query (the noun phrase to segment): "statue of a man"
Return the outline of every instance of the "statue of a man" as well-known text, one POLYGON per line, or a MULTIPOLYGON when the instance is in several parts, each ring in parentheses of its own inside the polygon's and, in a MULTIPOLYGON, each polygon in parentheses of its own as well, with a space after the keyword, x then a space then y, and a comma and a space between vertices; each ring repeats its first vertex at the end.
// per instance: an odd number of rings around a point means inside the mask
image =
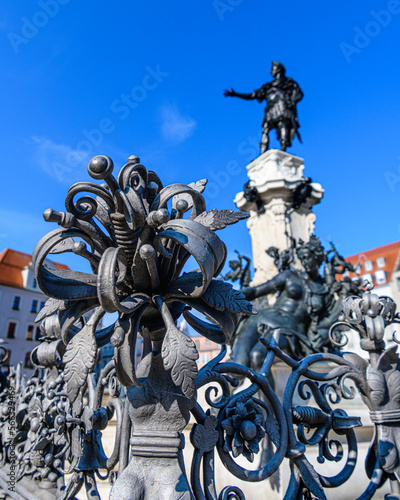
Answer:
POLYGON ((278 139, 280 142, 282 151, 285 151, 290 145, 296 134, 301 143, 301 138, 298 130, 300 126, 298 121, 296 105, 303 97, 303 93, 297 82, 285 75, 285 67, 280 63, 275 61, 272 63, 271 74, 274 78, 272 81, 265 84, 259 89, 251 93, 238 93, 232 89, 223 91, 226 97, 230 96, 239 97, 243 99, 250 100, 266 101, 265 113, 262 125, 263 129, 261 143, 261 154, 268 150, 269 144, 269 132, 273 129, 277 130, 278 139))

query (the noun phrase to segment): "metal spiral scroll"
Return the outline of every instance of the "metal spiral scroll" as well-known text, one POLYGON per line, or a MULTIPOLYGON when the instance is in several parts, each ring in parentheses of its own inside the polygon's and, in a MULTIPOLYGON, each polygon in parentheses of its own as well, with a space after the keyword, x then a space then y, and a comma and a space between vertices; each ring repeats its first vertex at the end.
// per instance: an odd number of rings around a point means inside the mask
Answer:
POLYGON ((206 400, 212 409, 206 412, 197 404, 193 411, 197 424, 192 428, 191 441, 195 449, 191 471, 192 487, 196 498, 231 499, 245 499, 244 493, 238 488, 228 486, 217 496, 214 485, 214 448, 217 448, 219 456, 225 467, 238 478, 247 481, 261 481, 271 476, 277 469, 283 460, 287 445, 287 432, 286 419, 282 406, 265 377, 248 368, 232 363, 220 363, 227 352, 224 348, 220 354, 201 369, 197 381, 197 388, 216 382, 220 387, 220 391, 213 384, 206 390, 206 400), (256 454, 259 449, 258 444, 266 435, 274 442, 276 450, 268 463, 263 468, 256 470, 249 470, 239 466, 231 455, 232 451, 228 451, 227 442, 232 442, 230 425, 229 421, 234 421, 237 426, 236 432, 245 442, 246 437, 250 441, 244 444, 243 452, 248 454, 249 450, 248 445, 256 454), (235 377, 250 379, 251 386, 231 396, 229 387, 237 387, 238 381, 235 377), (200 471, 202 465, 204 480, 204 492, 200 480, 200 471), (254 397, 257 392, 262 392, 266 402, 254 397), (243 410, 251 404, 251 411, 246 413, 243 410), (211 392, 215 392, 212 400, 211 392), (217 410, 217 416, 212 415, 217 410), (238 419, 242 419, 238 426, 238 419))
MULTIPOLYGON (((57 301, 45 308, 39 319, 59 311, 62 341, 68 346, 66 352, 68 389, 75 399, 94 362, 96 349, 110 341, 116 349, 116 373, 123 384, 141 386, 145 380, 143 372, 138 375, 134 355, 138 331, 146 326, 152 340, 164 336, 163 350, 165 365, 172 367, 170 354, 177 335, 181 346, 186 342, 174 323, 187 305, 198 310, 211 322, 201 323, 186 310, 185 314, 194 328, 202 330, 209 328, 220 343, 226 342, 232 335, 242 312, 253 313, 251 305, 229 285, 222 291, 230 298, 226 305, 214 307, 213 289, 220 286, 215 279, 223 267, 227 255, 226 247, 214 232, 248 216, 231 210, 206 212, 203 191, 207 181, 200 181, 192 185, 176 184, 164 187, 157 175, 140 164, 137 157, 132 156, 121 170, 117 179, 113 176, 113 162, 108 156, 98 156, 89 161, 88 172, 95 180, 104 180, 105 184, 98 185, 92 182, 81 182, 73 185, 68 191, 65 202, 67 213, 48 210, 44 214, 46 220, 63 226, 45 236, 37 245, 33 257, 38 284, 45 293, 57 301), (89 261, 94 274, 46 268, 45 260, 49 253, 61 253, 71 251, 89 261), (119 317, 115 323, 100 332, 88 324, 79 329, 75 326, 84 314, 96 309, 99 315, 117 312, 119 317), (192 256, 197 262, 200 270, 182 274, 185 263, 192 256), (87 356, 78 356, 81 347, 85 347, 87 356)), ((174 380, 180 380, 188 397, 193 396, 194 386, 193 379, 196 373, 193 354, 192 366, 183 379, 174 368, 174 380)), ((151 343, 147 342, 145 350, 151 352, 151 343)), ((147 375, 151 366, 146 361, 147 371, 147 375)))
POLYGON ((133 230, 129 229, 126 223, 124 215, 116 213, 112 213, 110 216, 112 223, 113 231, 113 235, 119 247, 124 249, 127 259, 128 265, 132 265, 135 252, 136 248, 136 244, 137 236, 133 230))
MULTIPOLYGON (((268 352, 259 373, 232 362, 222 362, 227 350, 224 346, 218 356, 198 371, 195 342, 176 326, 181 314, 198 333, 223 345, 230 341, 242 316, 257 313, 242 293, 216 278, 225 264, 227 249, 215 232, 248 216, 231 210, 206 210, 203 194, 206 181, 164 187, 156 174, 139 163, 138 157, 130 157, 116 179, 113 175, 113 162, 104 155, 91 160, 87 169, 91 177, 104 183, 81 182, 70 187, 65 200, 66 213, 47 209, 43 217, 62 226, 41 238, 32 256, 38 285, 50 298, 38 315, 44 340, 31 355, 37 369, 29 381, 24 381, 19 370, 11 370, 7 381, 1 376, 0 453, 2 464, 7 462, 11 444, 4 430, 8 425, 6 399, 13 386, 17 395, 18 433, 15 440, 19 479, 29 477, 57 494, 58 500, 73 499, 84 484, 89 498, 99 498, 96 477, 114 482, 111 497, 119 499, 128 491, 131 499, 158 498, 166 482, 156 483, 168 459, 171 498, 193 497, 197 500, 244 500, 244 493, 234 485, 215 491, 215 450, 227 470, 243 481, 257 482, 270 478, 286 458, 290 463, 290 478, 285 500, 311 499, 326 500, 325 489, 342 485, 354 471, 358 451, 354 430, 361 419, 347 415, 338 405, 360 391, 377 431, 368 456, 366 470, 371 483, 358 500, 368 500, 387 478, 393 484, 400 475, 399 425, 400 403, 400 363, 395 346, 385 350, 384 327, 398 321, 392 299, 377 297, 367 291, 360 297, 345 300, 341 322, 331 327, 330 336, 342 338, 343 327, 359 333, 368 361, 353 353, 312 355, 297 361, 280 349, 279 336, 285 332, 277 329, 260 340, 268 352), (71 252, 90 263, 91 274, 46 266, 47 255, 71 252), (182 465, 183 431, 191 413, 195 418, 190 437, 194 450, 189 484, 182 465), (268 439, 273 450, 267 464, 254 471, 239 465, 236 460, 241 455, 251 463, 259 452, 261 440, 268 439), (318 446, 318 462, 331 461, 344 465, 332 478, 319 473, 306 457, 309 446, 318 446), (284 363, 291 372, 281 402, 270 384, 275 362, 284 363), (117 422, 114 449, 109 457, 104 452, 100 435, 115 414, 117 422), (114 358, 96 378, 99 348, 110 343, 114 346, 114 358), (143 339, 143 358, 136 367, 136 343, 139 333, 143 339), (106 312, 119 316, 109 327, 98 327, 106 312), (207 409, 196 402, 196 390, 205 386, 207 409), (390 436, 391 460, 389 464, 380 435, 390 436), (184 273, 184 266, 192 256, 199 269, 184 273), (142 444, 130 449, 131 429, 142 444), (111 397, 106 406, 101 405, 106 386, 111 397), (247 379, 251 385, 243 390, 238 386, 241 379, 247 379), (126 398, 121 398, 122 386, 129 387, 126 398), (143 472, 143 463, 149 464, 148 478, 143 472), (305 404, 294 404, 296 394, 305 404), (102 467, 107 471, 105 476, 98 472, 102 467), (334 434, 345 437, 343 444, 334 434), (318 371, 323 362, 326 371, 318 371)), ((41 498, 38 487, 33 494, 41 498)))
MULTIPOLYGON (((44 212, 44 219, 62 226, 45 235, 36 246, 33 258, 38 285, 50 298, 36 319, 52 325, 53 339, 63 346, 62 363, 63 383, 73 409, 71 425, 75 452, 82 443, 82 456, 77 452, 70 467, 76 471, 68 485, 59 490, 60 499, 72 498, 85 482, 88 495, 97 496, 95 472, 101 466, 111 471, 119 460, 119 472, 123 471, 129 463, 130 402, 123 405, 119 396, 120 386, 142 388, 156 368, 153 364, 161 362, 164 377, 170 377, 176 392, 191 401, 195 398, 198 354, 194 342, 177 327, 177 320, 183 312, 194 329, 223 344, 230 340, 242 314, 256 314, 255 310, 239 291, 216 279, 223 267, 227 256, 226 246, 214 232, 249 216, 245 213, 214 209, 207 212, 203 195, 206 179, 187 185, 179 183, 164 187, 157 175, 143 166, 135 156, 131 156, 115 178, 113 174, 114 166, 110 157, 100 155, 89 161, 88 174, 103 185, 85 181, 75 184, 68 190, 65 201, 66 213, 49 209, 44 212), (48 254, 59 254, 69 251, 89 262, 92 273, 46 267, 48 254), (115 449, 110 457, 105 457, 99 433, 115 412, 118 423, 115 449), (110 342, 114 347, 114 358, 96 382, 93 372, 98 358, 98 349, 110 342), (143 359, 136 367, 136 343, 139 332, 143 338, 143 359), (118 317, 110 326, 99 328, 100 322, 106 313, 117 313, 118 317), (104 388, 108 383, 112 397, 106 408, 100 406, 104 388), (198 263, 198 270, 185 273, 184 267, 190 256, 198 263), (199 311, 206 320, 201 320, 191 313, 190 308, 199 311), (88 389, 89 405, 83 405, 83 394, 88 389)), ((219 375, 226 396, 219 404, 229 399, 229 378, 219 375)))
POLYGON ((298 491, 305 486, 315 495, 320 495, 324 488, 337 487, 347 481, 353 472, 356 464, 357 450, 357 444, 353 428, 361 425, 360 419, 356 417, 350 417, 341 409, 332 409, 331 403, 338 404, 344 395, 344 379, 359 380, 360 374, 356 368, 339 356, 328 354, 317 354, 308 357, 298 364, 289 377, 285 391, 283 405, 288 418, 289 438, 288 452, 295 469, 302 473, 302 482, 296 481, 292 471, 292 482, 298 491), (313 445, 318 445, 319 449, 318 462, 322 463, 326 460, 340 462, 343 458, 343 445, 336 439, 330 439, 329 435, 331 431, 345 436, 348 450, 347 458, 340 472, 330 478, 317 472, 306 458, 306 446, 313 445), (317 365, 322 362, 331 364, 327 371, 323 373, 312 371, 313 365, 317 365), (300 397, 307 402, 307 406, 293 406, 293 398, 297 389, 300 397), (309 407, 312 396, 317 407, 309 407), (307 380, 299 383, 301 375, 307 376, 307 380), (305 474, 306 469, 313 473, 309 475, 305 474), (295 431, 294 423, 298 427, 295 431))

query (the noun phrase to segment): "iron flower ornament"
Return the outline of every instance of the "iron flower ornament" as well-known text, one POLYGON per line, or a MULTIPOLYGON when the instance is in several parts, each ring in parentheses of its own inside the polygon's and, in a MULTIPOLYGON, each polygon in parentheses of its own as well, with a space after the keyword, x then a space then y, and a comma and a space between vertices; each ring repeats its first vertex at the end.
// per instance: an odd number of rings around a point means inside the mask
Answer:
POLYGON ((385 327, 400 322, 393 300, 367 293, 344 300, 341 320, 330 327, 331 341, 341 348, 346 331, 358 331, 362 349, 369 353, 369 361, 353 353, 315 353, 298 361, 279 348, 283 329, 274 328, 271 335, 259 339, 268 351, 259 372, 231 361, 224 362, 226 347, 197 373, 197 353, 194 341, 175 326, 181 313, 199 333, 223 345, 231 338, 241 315, 255 312, 243 295, 228 284, 215 279, 224 264, 227 249, 214 232, 247 216, 230 210, 206 210, 203 195, 205 180, 190 185, 176 184, 164 188, 158 177, 132 156, 115 179, 111 158, 99 155, 89 163, 90 176, 105 183, 81 182, 68 189, 65 212, 45 211, 45 219, 61 225, 41 239, 34 252, 35 272, 39 286, 50 298, 36 319, 41 322, 42 342, 31 352, 32 363, 38 368, 28 382, 21 377, 20 368, 1 377, 0 483, 18 460, 20 464, 15 472, 15 488, 28 484, 31 498, 47 498, 49 492, 60 500, 74 499, 84 485, 88 498, 99 498, 96 477, 112 482, 110 500, 167 498, 172 500, 245 498, 237 486, 226 486, 218 495, 215 486, 215 451, 230 474, 245 481, 256 482, 271 479, 286 457, 290 463, 290 478, 284 498, 315 498, 326 500, 325 489, 339 487, 351 477, 356 466, 357 440, 354 430, 362 422, 339 407, 343 399, 353 399, 356 386, 369 410, 376 431, 365 467, 371 483, 359 498, 371 498, 387 479, 391 482, 391 498, 399 498, 400 458, 399 420, 400 416, 400 361, 394 347, 385 348, 385 327), (71 252, 86 260, 91 272, 60 270, 45 264, 48 254, 71 252), (280 360, 291 371, 285 387, 282 403, 269 382, 275 360, 280 360), (341 462, 341 469, 329 477, 318 471, 306 457, 307 449, 319 445, 318 461, 341 462), (261 439, 268 437, 269 457, 255 469, 246 469, 234 460, 242 454, 250 462, 259 451, 261 439), (183 456, 184 430, 192 414, 195 421, 189 436, 194 449, 189 478, 183 456), (110 342, 114 345, 114 357, 97 376, 93 369, 98 361, 98 349, 110 342), (108 457, 104 450, 101 433, 115 416, 114 450, 108 457), (135 366, 137 333, 143 336, 143 360, 135 366), (197 401, 195 388, 204 388, 207 411, 197 401), (191 256, 198 264, 198 270, 184 273, 185 264, 191 256), (106 313, 114 313, 114 323, 103 328, 100 322, 106 313), (251 383, 231 393, 243 377, 251 383), (9 434, 15 405, 15 437, 9 434), (121 398, 121 384, 129 387, 121 398), (107 387, 110 400, 102 400, 107 387), (305 403, 298 405, 298 395, 305 403))
POLYGON ((259 444, 267 432, 264 427, 264 418, 262 412, 252 399, 249 399, 243 403, 239 401, 236 406, 230 408, 227 412, 227 418, 223 420, 221 424, 226 434, 224 444, 224 452, 231 452, 235 458, 242 454, 252 463, 254 459, 254 455, 260 451, 259 444))
POLYGON ((226 260, 227 249, 214 232, 249 216, 229 210, 207 210, 203 194, 207 180, 189 184, 174 184, 164 187, 157 174, 141 165, 137 156, 131 156, 116 179, 113 175, 113 162, 109 157, 100 155, 89 161, 88 172, 92 178, 105 183, 79 182, 68 190, 65 202, 66 212, 59 212, 49 209, 44 212, 45 221, 58 223, 61 227, 50 232, 38 242, 33 257, 38 285, 50 298, 38 316, 37 322, 58 312, 59 335, 66 346, 64 357, 64 377, 71 400, 75 401, 85 385, 88 375, 95 365, 98 349, 110 342, 115 346, 115 372, 124 386, 143 386, 151 366, 152 343, 159 342, 164 367, 171 375, 173 381, 188 399, 194 397, 198 355, 194 342, 175 325, 181 313, 195 330, 208 338, 222 344, 230 340, 242 313, 252 314, 256 312, 243 295, 228 284, 215 279, 220 273, 226 260), (48 254, 71 252, 89 261, 91 273, 49 268, 44 262, 48 254), (138 331, 144 338, 144 350, 142 362, 135 367, 135 349, 138 331), (99 330, 98 326, 105 313, 118 313, 118 319, 110 326, 99 330), (185 273, 183 269, 190 256, 198 263, 198 270, 185 273), (189 310, 194 309, 203 315, 203 320, 189 310), (76 200, 76 195, 87 193, 76 200))
MULTIPOLYGON (((360 347, 369 354, 369 361, 354 353, 344 353, 343 357, 355 365, 361 371, 363 383, 361 397, 370 410, 370 417, 374 425, 374 433, 366 461, 366 471, 370 479, 379 470, 379 479, 378 484, 382 484, 388 478, 393 482, 400 482, 400 434, 399 430, 400 412, 400 361, 396 344, 387 348, 384 339, 386 326, 400 322, 395 303, 390 297, 381 296, 371 293, 372 286, 366 283, 365 290, 361 297, 349 297, 343 301, 341 321, 332 325, 330 336, 334 338, 335 330, 346 325, 349 331, 344 333, 339 331, 340 341, 335 341, 338 346, 346 346, 348 332, 357 332, 360 337, 360 347)), ((397 345, 399 342, 394 332, 393 340, 397 345)))

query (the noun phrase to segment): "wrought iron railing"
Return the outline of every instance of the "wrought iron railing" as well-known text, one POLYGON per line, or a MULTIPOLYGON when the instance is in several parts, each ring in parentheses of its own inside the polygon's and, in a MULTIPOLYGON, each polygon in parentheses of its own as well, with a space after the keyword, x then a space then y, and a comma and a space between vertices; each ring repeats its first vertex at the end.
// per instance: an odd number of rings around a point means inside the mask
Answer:
POLYGON ((354 397, 358 389, 376 430, 365 467, 370 483, 357 500, 371 499, 387 479, 392 491, 386 499, 400 499, 399 480, 400 365, 395 346, 385 350, 384 329, 397 320, 394 301, 365 291, 362 296, 345 299, 341 321, 331 327, 330 340, 343 348, 346 331, 358 332, 367 360, 355 354, 313 354, 298 362, 280 349, 279 337, 285 333, 278 328, 260 340, 268 350, 261 372, 224 360, 226 349, 197 372, 195 343, 175 326, 181 313, 195 330, 222 345, 230 340, 242 314, 255 314, 252 305, 230 285, 215 279, 223 267, 227 250, 214 232, 245 217, 229 210, 207 212, 202 194, 206 182, 190 185, 176 184, 164 188, 158 176, 141 165, 136 157, 131 157, 116 179, 112 174, 113 165, 109 157, 95 157, 89 164, 89 175, 107 184, 77 183, 68 190, 65 213, 46 210, 45 219, 61 225, 39 241, 34 254, 36 278, 43 292, 51 297, 38 315, 44 339, 31 355, 37 371, 26 381, 17 367, 1 380, 0 484, 6 498, 73 499, 84 486, 89 499, 99 498, 97 479, 107 479, 113 484, 110 499, 243 499, 246 495, 234 484, 216 492, 215 453, 234 476, 249 482, 264 481, 271 477, 286 459, 290 464, 290 479, 284 495, 285 500, 325 499, 327 489, 338 487, 350 479, 357 461, 357 441, 354 429, 362 424, 357 416, 347 415, 340 402, 354 397), (73 252, 87 260, 93 273, 60 270, 46 267, 45 260, 49 253, 73 252), (282 399, 277 396, 272 384, 275 362, 286 365, 290 373, 282 399), (306 456, 318 448, 317 462, 332 461, 342 465, 340 471, 331 477, 319 473, 306 456), (116 354, 96 378, 95 371, 99 349, 110 341, 116 354), (101 433, 114 417, 116 422, 114 449, 109 457, 104 452, 101 433), (183 463, 184 431, 191 414, 195 420, 189 437, 194 450, 191 466, 183 463), (246 469, 237 462, 240 456, 252 463, 266 439, 270 453, 257 470, 246 469), (98 324, 106 313, 118 313, 118 319, 111 325, 98 330, 98 324), (143 338, 142 361, 136 366, 136 341, 139 331, 143 338), (192 255, 200 269, 184 274, 183 267, 192 255), (197 389, 206 387, 206 408, 197 402, 197 389), (95 196, 85 196, 74 202, 75 195, 83 191, 95 196), (244 378, 250 383, 244 389, 237 387, 244 378), (102 407, 106 388, 110 398, 102 407))

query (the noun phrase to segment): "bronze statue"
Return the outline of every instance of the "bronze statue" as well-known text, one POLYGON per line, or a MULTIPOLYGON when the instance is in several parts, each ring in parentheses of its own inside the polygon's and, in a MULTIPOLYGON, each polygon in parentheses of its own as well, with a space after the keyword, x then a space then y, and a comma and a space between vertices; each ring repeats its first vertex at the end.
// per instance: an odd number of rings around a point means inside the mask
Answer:
POLYGON ((240 286, 241 288, 246 287, 250 284, 251 278, 250 271, 250 267, 251 259, 245 256, 239 254, 237 250, 234 251, 238 254, 238 260, 233 260, 229 261, 229 265, 231 269, 225 276, 222 276, 224 280, 230 280, 233 282, 239 280, 240 286), (245 267, 242 267, 242 260, 246 261, 245 267))
POLYGON ((265 108, 264 119, 262 125, 263 129, 261 143, 261 154, 268 150, 269 144, 269 132, 273 129, 277 130, 278 139, 280 142, 282 151, 286 151, 287 147, 290 147, 295 135, 302 143, 300 135, 298 130, 300 126, 298 121, 296 105, 303 97, 303 93, 297 82, 285 75, 285 68, 281 63, 274 61, 271 68, 271 74, 274 78, 271 82, 267 82, 260 88, 251 93, 238 93, 232 89, 223 91, 226 97, 238 97, 247 100, 257 100, 261 102, 265 100, 267 104, 265 108))
POLYGON ((355 267, 350 263, 345 261, 343 257, 338 253, 336 248, 334 244, 330 241, 331 249, 325 252, 325 280, 328 284, 332 284, 335 280, 335 274, 343 274, 347 271, 355 272, 355 267), (333 257, 329 260, 328 256, 333 252, 333 257))
POLYGON ((244 198, 249 202, 254 203, 256 203, 258 213, 262 213, 266 211, 265 210, 262 199, 261 199, 256 187, 250 185, 250 180, 244 184, 243 191, 244 198))
POLYGON ((291 241, 291 246, 288 248, 281 251, 276 247, 272 246, 265 251, 267 255, 274 259, 274 263, 277 268, 278 272, 281 272, 285 270, 289 270, 294 259, 294 252, 296 245, 296 240, 292 237, 288 236, 291 241))
POLYGON ((292 205, 293 210, 299 209, 303 203, 305 203, 307 199, 311 196, 312 192, 312 185, 311 187, 312 179, 310 178, 304 178, 304 180, 299 183, 293 192, 292 205))
MULTIPOLYGON (((260 336, 267 336, 272 329, 280 328, 283 334, 280 339, 280 347, 296 360, 312 353, 330 350, 329 329, 339 316, 341 300, 350 293, 354 295, 358 289, 357 284, 348 279, 339 283, 332 279, 332 274, 342 271, 336 266, 343 266, 348 264, 336 253, 330 262, 327 255, 333 251, 325 252, 318 238, 313 235, 307 243, 300 241, 296 248, 296 253, 304 268, 304 272, 287 267, 270 280, 256 287, 246 287, 241 290, 248 301, 278 292, 278 297, 274 305, 261 309, 258 315, 244 318, 238 327, 233 346, 233 357, 235 362, 258 369, 260 368, 265 357, 266 348, 257 341, 260 336), (319 268, 324 261, 329 275, 319 275, 319 268)), ((275 262, 278 266, 279 259, 275 262)))

